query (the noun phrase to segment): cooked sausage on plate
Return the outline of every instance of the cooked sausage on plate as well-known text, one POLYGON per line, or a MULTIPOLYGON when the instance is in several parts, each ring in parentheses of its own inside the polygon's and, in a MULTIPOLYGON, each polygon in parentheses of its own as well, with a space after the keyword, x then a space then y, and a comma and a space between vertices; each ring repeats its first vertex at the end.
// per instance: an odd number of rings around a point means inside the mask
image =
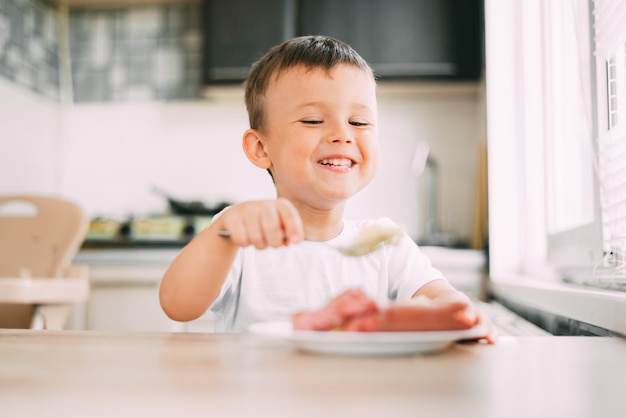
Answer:
POLYGON ((409 301, 394 302, 385 307, 381 307, 361 289, 353 288, 345 291, 331 300, 328 304, 319 310, 297 312, 292 317, 293 330, 329 331, 334 330, 368 332, 459 330, 472 328, 477 322, 477 318, 468 318, 466 312, 467 304, 460 301, 435 301, 422 296, 414 298, 409 301))

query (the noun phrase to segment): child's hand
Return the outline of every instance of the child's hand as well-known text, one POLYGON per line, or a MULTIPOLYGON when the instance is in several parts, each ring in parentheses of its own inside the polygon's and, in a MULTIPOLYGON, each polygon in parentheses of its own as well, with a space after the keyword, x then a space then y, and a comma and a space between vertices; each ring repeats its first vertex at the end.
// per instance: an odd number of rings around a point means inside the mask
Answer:
POLYGON ((302 222, 298 212, 292 203, 286 199, 280 198, 274 200, 250 201, 234 205, 224 211, 216 221, 215 228, 228 231, 230 240, 236 245, 242 247, 252 245, 258 249, 264 249, 268 247, 276 248, 281 246, 299 242, 304 238, 302 222))

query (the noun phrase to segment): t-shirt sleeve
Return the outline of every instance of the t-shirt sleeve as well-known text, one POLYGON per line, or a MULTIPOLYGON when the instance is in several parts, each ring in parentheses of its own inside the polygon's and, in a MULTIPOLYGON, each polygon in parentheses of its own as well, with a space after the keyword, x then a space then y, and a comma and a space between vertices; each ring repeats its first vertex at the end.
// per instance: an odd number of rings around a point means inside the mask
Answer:
POLYGON ((432 280, 445 279, 444 275, 437 269, 433 267, 429 257, 422 253, 418 246, 406 233, 395 245, 389 246, 389 292, 388 297, 392 300, 409 300, 417 290, 432 280))

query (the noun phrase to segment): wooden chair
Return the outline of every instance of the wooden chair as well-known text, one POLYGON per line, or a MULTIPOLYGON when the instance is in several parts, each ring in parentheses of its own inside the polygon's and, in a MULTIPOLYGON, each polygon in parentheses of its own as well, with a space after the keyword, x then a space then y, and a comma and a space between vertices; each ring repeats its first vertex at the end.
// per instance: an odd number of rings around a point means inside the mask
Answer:
POLYGON ((74 304, 85 302, 89 296, 89 283, 87 266, 72 265, 72 259, 78 251, 86 235, 89 222, 83 211, 77 204, 61 198, 37 195, 0 195, 0 328, 28 328, 63 329, 74 304))

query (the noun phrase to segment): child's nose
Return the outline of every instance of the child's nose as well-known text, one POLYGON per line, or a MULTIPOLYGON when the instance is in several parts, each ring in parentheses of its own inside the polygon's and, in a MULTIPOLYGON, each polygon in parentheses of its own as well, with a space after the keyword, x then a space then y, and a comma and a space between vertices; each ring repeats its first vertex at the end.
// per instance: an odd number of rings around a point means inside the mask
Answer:
POLYGON ((352 143, 354 140, 352 133, 348 126, 344 126, 343 124, 337 124, 332 130, 330 138, 332 142, 337 143, 352 143))

